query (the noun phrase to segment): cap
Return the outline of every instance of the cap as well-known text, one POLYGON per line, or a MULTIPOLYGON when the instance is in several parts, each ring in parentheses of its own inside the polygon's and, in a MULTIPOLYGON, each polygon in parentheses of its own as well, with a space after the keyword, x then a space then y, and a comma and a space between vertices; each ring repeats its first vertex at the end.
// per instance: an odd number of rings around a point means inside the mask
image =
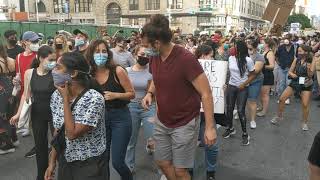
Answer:
POLYGON ((88 37, 88 32, 86 30, 82 29, 75 29, 73 32, 74 35, 78 35, 76 34, 80 33, 84 35, 88 38, 89 36, 88 37))
POLYGON ((24 33, 22 37, 22 40, 26 40, 33 41, 39 40, 40 38, 37 33, 36 33, 32 31, 28 31, 24 33))

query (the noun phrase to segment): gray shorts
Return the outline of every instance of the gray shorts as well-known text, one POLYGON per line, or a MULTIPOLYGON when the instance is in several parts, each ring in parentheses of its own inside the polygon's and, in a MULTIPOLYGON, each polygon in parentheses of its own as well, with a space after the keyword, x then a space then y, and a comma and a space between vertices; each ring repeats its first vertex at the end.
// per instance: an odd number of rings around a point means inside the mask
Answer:
POLYGON ((200 124, 199 116, 195 118, 187 124, 183 126, 176 128, 168 128, 160 122, 160 120, 156 117, 153 136, 156 144, 155 149, 154 157, 156 161, 171 161, 176 168, 193 168, 194 166, 195 155, 195 151, 197 147, 197 142, 199 134, 200 124))

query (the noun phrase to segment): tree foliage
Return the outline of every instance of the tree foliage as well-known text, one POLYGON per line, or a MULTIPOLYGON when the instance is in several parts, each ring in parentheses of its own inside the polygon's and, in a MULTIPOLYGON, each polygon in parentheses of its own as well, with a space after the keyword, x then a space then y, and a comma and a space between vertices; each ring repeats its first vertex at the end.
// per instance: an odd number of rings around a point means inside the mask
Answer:
POLYGON ((291 22, 292 23, 300 23, 302 25, 302 29, 309 28, 311 28, 312 27, 310 19, 305 15, 303 14, 292 14, 294 15, 290 15, 287 22, 290 27, 291 22))

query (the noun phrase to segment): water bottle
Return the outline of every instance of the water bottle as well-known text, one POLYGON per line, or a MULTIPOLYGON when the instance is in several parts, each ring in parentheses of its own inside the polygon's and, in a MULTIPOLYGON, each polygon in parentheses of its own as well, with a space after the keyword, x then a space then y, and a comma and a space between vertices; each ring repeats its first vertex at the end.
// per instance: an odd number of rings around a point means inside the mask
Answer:
POLYGON ((19 73, 17 73, 15 79, 17 82, 18 83, 14 84, 14 87, 12 93, 13 96, 18 96, 16 95, 20 92, 21 88, 21 74, 19 73))

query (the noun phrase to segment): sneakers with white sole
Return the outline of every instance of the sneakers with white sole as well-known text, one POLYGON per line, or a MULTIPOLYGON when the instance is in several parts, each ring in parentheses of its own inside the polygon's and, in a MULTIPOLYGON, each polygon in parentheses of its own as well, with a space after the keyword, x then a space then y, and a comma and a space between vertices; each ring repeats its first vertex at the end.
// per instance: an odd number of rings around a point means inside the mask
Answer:
POLYGON ((265 115, 266 114, 262 111, 261 111, 257 113, 257 116, 260 117, 264 117, 265 115))
POLYGON ((251 121, 250 124, 250 128, 252 129, 256 129, 257 126, 255 121, 251 121))
POLYGON ((275 125, 279 123, 279 121, 280 121, 283 119, 277 116, 273 118, 270 120, 271 123, 275 125))
POLYGON ((308 131, 309 129, 308 125, 304 123, 302 125, 302 130, 304 131, 308 131))
POLYGON ((18 130, 15 132, 18 134, 20 134, 26 131, 28 129, 23 128, 18 130))
POLYGON ((25 137, 30 135, 30 131, 31 130, 27 129, 21 134, 23 138, 24 137, 25 137))
POLYGON ((3 146, 0 148, 0 155, 2 155, 15 152, 15 149, 13 145, 9 145, 7 144, 3 146))

